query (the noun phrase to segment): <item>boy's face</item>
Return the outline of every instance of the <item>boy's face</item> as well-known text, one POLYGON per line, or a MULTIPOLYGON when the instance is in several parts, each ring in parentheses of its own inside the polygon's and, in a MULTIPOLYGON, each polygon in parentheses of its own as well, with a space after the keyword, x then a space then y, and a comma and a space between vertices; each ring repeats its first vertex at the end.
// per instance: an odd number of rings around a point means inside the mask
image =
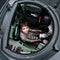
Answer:
POLYGON ((22 32, 26 34, 28 34, 29 30, 29 27, 27 26, 23 26, 22 28, 22 32))

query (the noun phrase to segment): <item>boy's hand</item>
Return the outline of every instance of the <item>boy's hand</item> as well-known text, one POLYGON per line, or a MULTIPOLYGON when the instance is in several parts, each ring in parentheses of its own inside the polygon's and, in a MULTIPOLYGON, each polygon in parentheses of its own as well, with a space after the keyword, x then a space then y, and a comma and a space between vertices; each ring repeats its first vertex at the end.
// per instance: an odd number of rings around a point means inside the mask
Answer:
POLYGON ((40 41, 42 41, 42 39, 37 39, 40 41))

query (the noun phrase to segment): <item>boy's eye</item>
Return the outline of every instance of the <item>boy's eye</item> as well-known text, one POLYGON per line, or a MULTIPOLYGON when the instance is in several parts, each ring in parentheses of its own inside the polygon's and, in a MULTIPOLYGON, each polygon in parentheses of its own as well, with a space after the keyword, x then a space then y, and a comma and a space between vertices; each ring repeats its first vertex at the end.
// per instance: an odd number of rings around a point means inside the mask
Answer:
POLYGON ((23 28, 23 30, 25 29, 27 28, 23 28))
POLYGON ((28 26, 25 28, 30 28, 28 26))

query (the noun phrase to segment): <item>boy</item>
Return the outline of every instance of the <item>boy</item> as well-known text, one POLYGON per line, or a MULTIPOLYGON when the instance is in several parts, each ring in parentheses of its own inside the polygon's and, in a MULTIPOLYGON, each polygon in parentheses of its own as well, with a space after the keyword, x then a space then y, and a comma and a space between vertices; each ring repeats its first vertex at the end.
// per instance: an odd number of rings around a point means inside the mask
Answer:
POLYGON ((23 23, 19 26, 21 26, 20 33, 20 38, 24 41, 26 41, 30 43, 37 42, 41 41, 41 39, 38 39, 38 37, 34 35, 33 31, 34 32, 41 32, 41 30, 37 30, 31 29, 29 28, 26 22, 24 23, 23 23))

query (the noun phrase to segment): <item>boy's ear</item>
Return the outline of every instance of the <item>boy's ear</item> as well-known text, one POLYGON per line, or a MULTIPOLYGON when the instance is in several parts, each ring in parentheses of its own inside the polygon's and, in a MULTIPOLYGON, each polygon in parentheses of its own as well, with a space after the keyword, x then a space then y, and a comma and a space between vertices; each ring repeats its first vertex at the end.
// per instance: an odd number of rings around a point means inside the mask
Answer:
POLYGON ((21 32, 21 29, 20 30, 21 32))

